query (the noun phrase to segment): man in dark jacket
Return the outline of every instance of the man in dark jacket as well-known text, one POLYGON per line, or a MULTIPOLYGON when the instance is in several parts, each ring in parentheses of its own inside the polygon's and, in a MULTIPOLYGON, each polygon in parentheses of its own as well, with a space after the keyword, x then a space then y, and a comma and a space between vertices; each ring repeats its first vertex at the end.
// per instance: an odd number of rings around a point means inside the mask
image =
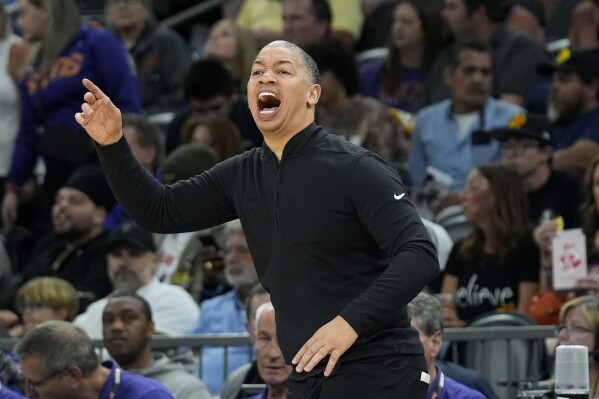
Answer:
POLYGON ((119 110, 100 89, 87 79, 82 82, 90 91, 85 94, 81 112, 74 117, 95 140, 104 169, 119 200, 138 223, 155 232, 191 231, 205 228, 237 218, 241 220, 261 284, 269 292, 277 313, 277 335, 286 363, 296 365, 289 379, 289 398, 337 398, 341 397, 422 398, 426 392, 429 380, 418 334, 410 326, 406 306, 439 272, 435 249, 397 173, 379 157, 328 132, 314 124, 315 108, 320 96, 319 74, 314 60, 293 43, 277 40, 264 47, 255 60, 247 87, 250 110, 264 138, 264 145, 232 158, 189 180, 166 187, 152 179, 136 164, 122 135, 119 110))

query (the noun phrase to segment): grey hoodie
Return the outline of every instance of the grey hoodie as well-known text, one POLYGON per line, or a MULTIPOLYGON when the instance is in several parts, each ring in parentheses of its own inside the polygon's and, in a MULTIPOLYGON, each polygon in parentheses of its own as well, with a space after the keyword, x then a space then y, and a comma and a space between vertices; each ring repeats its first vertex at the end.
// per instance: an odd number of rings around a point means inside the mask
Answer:
POLYGON ((134 372, 143 376, 149 378, 159 381, 171 391, 177 399, 212 399, 212 396, 206 386, 202 381, 191 374, 188 371, 182 364, 172 361, 164 353, 156 352, 153 355, 154 360, 153 364, 144 369, 130 369, 129 371, 134 372))

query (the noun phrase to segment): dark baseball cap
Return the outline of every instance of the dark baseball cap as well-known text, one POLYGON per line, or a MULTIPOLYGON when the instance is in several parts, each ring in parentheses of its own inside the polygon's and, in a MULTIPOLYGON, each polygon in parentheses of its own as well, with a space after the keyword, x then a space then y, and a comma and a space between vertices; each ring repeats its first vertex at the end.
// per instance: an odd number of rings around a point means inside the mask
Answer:
POLYGON ((553 145, 553 131, 552 126, 548 119, 542 115, 519 113, 512 117, 506 126, 501 127, 491 130, 489 133, 492 137, 502 142, 506 141, 511 138, 519 139, 526 138, 532 139, 537 141, 543 145, 553 145))
POLYGON ((599 52, 595 49, 585 49, 574 47, 565 47, 557 52, 552 62, 545 62, 538 65, 536 70, 543 75, 550 76, 554 71, 574 72, 579 74, 583 79, 588 80, 599 79, 599 52))
POLYGON ((133 223, 124 223, 119 225, 113 230, 110 233, 108 241, 108 246, 109 250, 119 245, 123 245, 129 247, 138 249, 147 252, 147 251, 156 252, 156 247, 152 233, 145 231, 133 223))

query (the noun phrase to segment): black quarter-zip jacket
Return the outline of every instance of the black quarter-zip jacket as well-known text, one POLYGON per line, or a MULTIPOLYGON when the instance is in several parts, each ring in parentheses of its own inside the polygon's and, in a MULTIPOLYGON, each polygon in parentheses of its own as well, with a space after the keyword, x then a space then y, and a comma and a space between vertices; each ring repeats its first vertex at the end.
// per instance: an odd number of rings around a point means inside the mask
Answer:
POLYGON ((396 354, 422 354, 423 350, 416 331, 410 327, 406 305, 440 272, 435 249, 397 173, 378 156, 327 132, 319 126, 311 124, 287 142, 280 162, 266 145, 224 161, 202 174, 170 186, 163 186, 141 168, 129 149, 124 138, 112 145, 97 147, 106 175, 119 202, 141 227, 154 232, 167 233, 201 230, 237 218, 241 221, 261 284, 269 291, 276 310, 277 336, 287 364, 315 331, 338 315, 342 316, 359 335, 357 341, 341 358, 342 362, 396 354))

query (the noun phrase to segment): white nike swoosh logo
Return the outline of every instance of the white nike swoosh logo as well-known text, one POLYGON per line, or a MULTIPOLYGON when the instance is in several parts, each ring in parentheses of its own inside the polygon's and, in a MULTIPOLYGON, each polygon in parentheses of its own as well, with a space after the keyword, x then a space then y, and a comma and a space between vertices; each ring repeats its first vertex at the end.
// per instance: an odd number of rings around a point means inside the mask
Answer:
POLYGON ((400 195, 394 194, 394 198, 395 200, 399 200, 404 197, 405 193, 403 193, 400 195))

